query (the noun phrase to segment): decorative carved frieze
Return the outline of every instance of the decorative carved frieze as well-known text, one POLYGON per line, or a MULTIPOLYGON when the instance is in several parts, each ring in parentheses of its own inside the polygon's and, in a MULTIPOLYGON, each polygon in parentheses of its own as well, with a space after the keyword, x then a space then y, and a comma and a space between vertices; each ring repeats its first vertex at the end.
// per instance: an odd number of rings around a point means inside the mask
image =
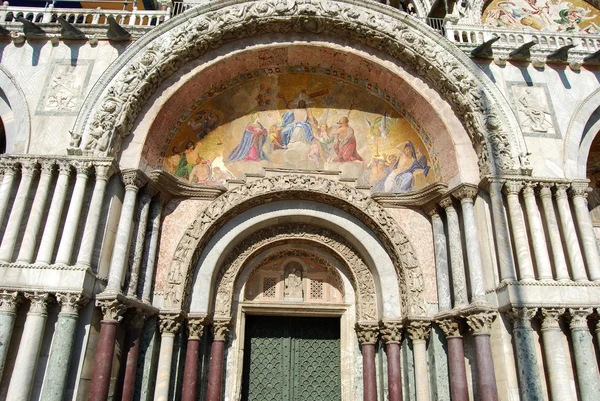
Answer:
POLYGON ((537 312, 537 308, 518 307, 514 307, 511 311, 508 312, 508 316, 513 323, 513 330, 522 329, 531 329, 531 321, 535 316, 537 312))
POLYGON ((207 324, 207 317, 192 317, 187 319, 187 325, 189 333, 188 338, 195 339, 201 339, 203 335, 205 325, 207 324))
POLYGON ((162 334, 168 333, 173 334, 177 334, 181 327, 182 318, 181 314, 177 313, 172 314, 170 313, 159 313, 159 329, 162 334))
POLYGON ((22 301, 22 298, 19 292, 15 291, 2 290, 0 293, 0 312, 15 313, 17 312, 18 307, 22 301))
POLYGON ((127 306, 123 303, 117 299, 96 299, 96 306, 101 308, 103 316, 103 321, 121 321, 123 314, 127 311, 127 306))
POLYGON ((460 323, 457 318, 449 317, 451 318, 446 318, 438 320, 436 322, 442 330, 447 338, 458 337, 462 337, 460 331, 460 323))
POLYGON ((547 330, 560 330, 560 326, 559 324, 560 318, 565 312, 565 308, 540 308, 541 313, 542 317, 542 328, 541 326, 542 331, 547 330))
POLYGON ((381 337, 385 343, 400 343, 402 339, 402 331, 403 327, 402 322, 389 320, 385 320, 380 323, 380 333, 381 337))
POLYGON ((491 335, 491 326, 493 322, 497 315, 496 311, 483 311, 481 312, 477 312, 466 316, 466 321, 474 335, 491 335))
POLYGON ((90 299, 79 293, 56 293, 55 296, 57 300, 61 307, 60 314, 77 316, 80 308, 86 304, 90 299))
POLYGON ((356 325, 356 331, 359 343, 362 345, 367 344, 374 344, 377 342, 379 331, 379 326, 377 322, 358 322, 356 325))
POLYGON ((215 319, 212 324, 213 326, 213 337, 214 341, 226 341, 227 336, 230 330, 231 320, 227 319, 215 319))
POLYGON ((588 317, 592 314, 593 310, 592 308, 569 308, 568 311, 570 319, 570 328, 572 331, 577 330, 589 330, 587 321, 588 317))
POLYGON ((46 314, 47 310, 48 302, 50 301, 48 293, 33 292, 35 293, 24 293, 25 298, 29 300, 30 304, 29 313, 40 314, 46 314))
POLYGON ((411 321, 407 327, 407 331, 409 336, 412 341, 425 341, 429 338, 431 327, 431 322, 427 321, 419 320, 411 321))

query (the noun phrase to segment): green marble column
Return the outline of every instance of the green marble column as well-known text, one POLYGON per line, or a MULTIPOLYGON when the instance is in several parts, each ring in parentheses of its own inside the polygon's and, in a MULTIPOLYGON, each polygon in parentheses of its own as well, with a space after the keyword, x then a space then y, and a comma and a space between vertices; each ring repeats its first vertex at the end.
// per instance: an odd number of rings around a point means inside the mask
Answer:
POLYGON ((12 335, 17 309, 21 299, 17 292, 10 292, 4 291, 0 293, 0 379, 1 379, 6 358, 12 335))
POLYGON ((545 398, 542 390, 540 372, 535 345, 535 341, 531 324, 531 320, 535 315, 537 310, 534 308, 513 308, 509 316, 513 322, 513 337, 515 344, 519 383, 521 398, 524 401, 543 401, 545 398))
POLYGON ((596 401, 600 392, 600 377, 599 373, 591 336, 587 323, 587 318, 592 312, 592 308, 571 308, 569 312, 571 319, 570 323, 571 337, 579 390, 579 396, 581 401, 596 401))
POLYGON ((81 306, 87 302, 87 298, 82 298, 80 294, 56 294, 57 301, 61 304, 61 311, 58 317, 48 362, 49 369, 47 369, 42 388, 41 399, 45 401, 62 401, 69 370, 69 365, 78 322, 78 311, 81 306))

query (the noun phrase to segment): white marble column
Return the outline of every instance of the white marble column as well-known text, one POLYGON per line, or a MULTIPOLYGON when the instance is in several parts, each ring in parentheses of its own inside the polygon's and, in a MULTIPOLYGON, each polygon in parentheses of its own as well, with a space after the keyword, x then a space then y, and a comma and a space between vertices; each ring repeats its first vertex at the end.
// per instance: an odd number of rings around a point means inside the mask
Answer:
POLYGON ((135 241, 132 245, 130 252, 130 276, 127 295, 136 298, 139 279, 140 269, 142 262, 144 248, 146 237, 148 218, 150 206, 153 197, 157 191, 154 187, 148 184, 144 189, 139 202, 139 210, 137 231, 135 237, 135 241))
POLYGON ((592 313, 592 308, 569 308, 572 348, 575 361, 576 373, 579 391, 580 401, 597 401, 600 394, 600 376, 591 335, 587 323, 587 317, 592 313))
POLYGON ((569 374, 570 366, 567 362, 563 345, 563 335, 559 323, 560 316, 565 313, 565 309, 559 308, 541 308, 542 319, 542 342, 547 371, 550 397, 550 401, 576 401, 575 397, 571 390, 571 385, 569 381, 569 374))
POLYGON ((45 264, 50 264, 52 259, 62 216, 69 184, 69 178, 72 169, 69 162, 58 162, 59 173, 50 208, 49 207, 48 215, 36 259, 36 263, 45 264))
POLYGON ((91 200, 80 247, 77 259, 77 265, 88 267, 92 267, 92 261, 95 243, 97 236, 107 183, 112 173, 112 166, 106 163, 102 164, 98 163, 94 165, 95 173, 95 181, 94 188, 91 200))
POLYGON ((9 160, 2 163, 3 174, 3 178, 0 187, 0 227, 4 220, 7 208, 9 203, 13 185, 15 180, 15 177, 20 170, 20 166, 16 164, 14 160, 9 160))
POLYGON ((468 268, 469 274, 471 294, 471 302, 485 301, 485 290, 483 274, 483 266, 479 244, 479 237, 475 219, 473 199, 476 197, 478 190, 477 186, 464 184, 454 190, 453 195, 461 201, 462 214, 465 236, 465 242, 467 253, 468 268))
POLYGON ((413 344, 414 367, 415 373, 416 401, 430 401, 429 376, 427 365, 427 356, 426 343, 430 333, 431 323, 423 321, 411 321, 407 328, 408 334, 413 344))
POLYGON ((587 271, 589 279, 593 281, 600 281, 600 257, 597 244, 590 213, 588 209, 586 199, 588 187, 587 181, 579 183, 572 183, 570 193, 574 209, 576 219, 586 263, 587 271))
POLYGON ((131 232, 136 205, 136 200, 138 191, 146 182, 145 178, 136 170, 131 170, 122 172, 122 176, 125 186, 125 194, 117 231, 111 262, 107 286, 105 291, 111 293, 120 293, 125 272, 127 256, 131 239, 131 232))
POLYGON ((17 310, 21 300, 19 293, 15 291, 11 292, 5 290, 0 292, 0 378, 2 378, 2 374, 8 351, 16 318, 17 310))
POLYGON ((155 390, 154 395, 154 401, 168 401, 169 389, 173 351, 175 337, 180 328, 181 324, 180 316, 166 315, 159 315, 159 326, 161 333, 161 342, 160 347, 155 390))
POLYGON ((33 385, 46 324, 47 314, 47 304, 49 296, 47 293, 36 293, 25 295, 31 302, 23 330, 20 343, 7 394, 6 401, 18 401, 29 400, 33 385))
POLYGON ((520 280, 533 280, 535 279, 532 261, 528 245, 529 243, 523 218, 521 205, 519 199, 519 194, 523 183, 514 181, 507 181, 504 188, 506 193, 512 229, 513 240, 517 255, 517 261, 520 280))
POLYGON ((496 241, 500 280, 502 282, 507 282, 515 281, 516 277, 515 267, 513 258, 507 219, 505 211, 502 192, 503 182, 498 180, 491 179, 489 183, 489 190, 494 231, 496 241))
POLYGON ((451 197, 447 197, 439 203, 445 209, 447 221, 450 252, 450 258, 453 290, 454 294, 454 308, 468 305, 468 297, 463 259, 462 244, 458 215, 454 207, 451 197))
POLYGON ((522 399, 530 401, 544 401, 544 395, 542 390, 540 372, 535 345, 535 341, 531 324, 531 320, 535 315, 537 311, 535 308, 514 308, 509 315, 513 323, 513 340, 514 338, 518 372, 519 388, 522 399))
POLYGON ((161 194, 160 193, 151 206, 150 225, 151 223, 150 238, 148 242, 148 250, 145 254, 145 259, 143 265, 145 269, 144 274, 144 278, 142 294, 142 301, 146 303, 151 303, 151 296, 156 259, 158 247, 158 240, 159 240, 163 206, 169 199, 161 194))
POLYGON ((523 195, 526 215, 529 225, 530 233, 533 245, 533 251, 535 258, 535 263, 537 270, 537 276, 538 280, 553 280, 552 268, 548 252, 547 245, 542 222, 537 203, 535 197, 534 184, 530 182, 525 184, 523 191, 523 195))
POLYGON ((33 160, 23 160, 21 163, 21 178, 14 202, 15 207, 12 208, 0 247, 0 262, 8 263, 13 261, 12 257, 14 252, 24 214, 28 210, 25 206, 27 203, 31 189, 34 176, 37 172, 37 162, 33 160))
POLYGON ((451 298, 450 280, 449 273, 447 247, 446 245, 447 239, 445 234, 443 222, 439 214, 436 206, 432 206, 427 212, 431 219, 433 234, 436 271, 437 284, 438 302, 439 311, 452 309, 451 298))
POLYGON ((56 264, 70 265, 72 257, 76 236, 78 231, 80 218, 86 191, 87 182, 90 172, 90 164, 86 162, 74 163, 77 170, 75 185, 69 204, 69 206, 56 258, 56 264))
POLYGON ((556 280, 563 281, 570 279, 561 237, 559 226, 553 204, 551 187, 555 184, 547 183, 541 183, 539 191, 542 202, 544 216, 547 228, 555 271, 555 276, 556 280))
POLYGON ((42 220, 44 216, 47 199, 52 182, 52 175, 55 165, 55 160, 41 162, 41 171, 39 181, 29 217, 17 258, 17 262, 27 264, 32 262, 41 226, 42 220))
POLYGON ((572 279, 576 281, 586 281, 587 277, 582 255, 580 249, 578 237, 575 228, 567 195, 567 185, 563 184, 555 184, 555 197, 563 235, 566 245, 567 253, 572 275, 572 279))

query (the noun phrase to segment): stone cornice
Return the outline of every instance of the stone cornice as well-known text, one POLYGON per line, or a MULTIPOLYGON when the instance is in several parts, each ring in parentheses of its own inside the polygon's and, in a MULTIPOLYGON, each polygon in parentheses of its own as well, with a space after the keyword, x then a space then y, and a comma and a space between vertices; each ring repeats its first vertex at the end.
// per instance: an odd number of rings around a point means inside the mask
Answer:
POLYGON ((151 179, 155 182, 161 192, 164 193, 169 194, 174 197, 182 197, 196 199, 200 199, 213 200, 228 190, 224 187, 204 185, 194 185, 186 183, 161 170, 154 170, 149 175, 151 179))
POLYGON ((412 192, 395 194, 381 193, 373 193, 370 197, 386 208, 403 207, 425 207, 432 202, 439 198, 442 194, 446 192, 448 185, 442 182, 431 184, 419 190, 412 192))

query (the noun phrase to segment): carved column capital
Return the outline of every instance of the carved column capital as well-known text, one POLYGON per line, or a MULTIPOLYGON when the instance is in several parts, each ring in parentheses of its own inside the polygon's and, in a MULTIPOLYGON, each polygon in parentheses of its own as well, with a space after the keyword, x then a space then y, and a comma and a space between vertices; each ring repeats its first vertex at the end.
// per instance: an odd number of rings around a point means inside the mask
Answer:
POLYGON ((515 307, 507 313, 509 318, 513 323, 513 329, 531 329, 531 321, 535 316, 537 312, 537 308, 515 307))
POLYGON ((587 322, 588 317, 592 314, 593 310, 592 308, 569 308, 568 311, 570 319, 570 327, 571 331, 578 330, 589 330, 587 322))
POLYGON ((96 181, 100 180, 103 181, 108 181, 108 180, 112 175, 114 173, 114 169, 112 163, 98 163, 94 164, 94 169, 96 181))
POLYGON ((397 321, 385 320, 380 323, 380 331, 381 337, 385 343, 400 343, 402 339, 402 332, 403 326, 401 322, 397 321))
POLYGON ((133 308, 128 310, 124 317, 124 322, 128 330, 136 330, 142 328, 148 316, 147 312, 137 308, 133 308))
POLYGON ((124 313, 126 312, 127 308, 123 303, 116 299, 107 299, 105 300, 96 300, 96 306, 101 308, 103 316, 103 321, 113 321, 120 322, 124 313))
POLYGON ((472 202, 477 195, 479 189, 477 186, 468 184, 462 184, 453 191, 452 195, 460 201, 463 202, 472 202))
POLYGON ((553 183, 543 182, 544 183, 539 183, 538 188, 539 194, 541 198, 550 198, 552 195, 552 188, 554 185, 553 183))
POLYGON ((421 321, 411 321, 407 327, 407 331, 410 338, 413 342, 421 340, 422 341, 426 341, 429 337, 431 326, 431 322, 427 321, 421 321))
POLYGON ((58 171, 59 175, 64 175, 69 176, 71 173, 73 168, 72 167, 70 162, 68 161, 60 160, 62 161, 57 161, 58 171))
POLYGON ((75 169, 78 176, 89 176, 89 175, 91 171, 92 163, 88 161, 80 160, 73 160, 72 159, 71 164, 75 169))
POLYGON ((51 175, 56 167, 56 161, 54 160, 44 160, 40 161, 40 169, 41 175, 51 175))
POLYGON ((450 210, 454 210, 452 198, 449 196, 447 196, 439 201, 439 205, 447 211, 450 210))
POLYGON ((30 301, 29 313, 41 314, 45 315, 47 312, 47 307, 50 300, 48 293, 41 293, 36 292, 32 293, 25 293, 25 297, 30 301))
POLYGON ((17 312, 18 307, 22 301, 22 298, 18 291, 14 291, 2 290, 0 293, 0 312, 15 313, 17 312))
POLYGON ((456 318, 448 318, 436 320, 436 322, 444 333, 447 338, 462 337, 460 331, 460 321, 456 318))
POLYGON ((424 210, 428 216, 432 218, 437 216, 438 217, 439 217, 439 213, 438 206, 434 204, 429 204, 424 207, 424 210))
POLYGON ((509 180, 504 183, 504 191, 507 196, 518 196, 520 192, 523 187, 523 183, 520 181, 515 181, 509 180))
POLYGON ((5 176, 14 176, 21 170, 20 165, 19 165, 13 160, 6 160, 1 163, 4 177, 5 176))
POLYGON ((77 316, 80 308, 86 304, 89 300, 88 298, 79 293, 56 293, 55 296, 57 300, 61 307, 60 314, 67 315, 77 316))
POLYGON ((177 334, 180 330, 182 318, 181 314, 164 314, 160 313, 159 316, 159 327, 161 334, 169 333, 172 334, 177 334))
POLYGON ((571 197, 575 198, 576 197, 582 197, 586 198, 588 193, 590 189, 587 182, 572 182, 568 191, 571 196, 571 197))
POLYGON ((126 190, 133 190, 137 192, 142 187, 146 184, 147 180, 145 176, 138 170, 126 170, 122 172, 122 180, 125 186, 126 190))
POLYGON ((567 191, 570 185, 566 184, 555 184, 554 188, 554 192, 556 199, 560 199, 567 198, 567 191))
POLYGON ((488 311, 484 311, 466 316, 466 321, 474 335, 491 335, 491 326, 493 322, 497 315, 497 312, 488 311))
POLYGON ((187 322, 187 326, 188 328, 189 334, 188 338, 193 339, 201 339, 204 331, 204 327, 207 323, 206 317, 200 317, 198 318, 189 318, 187 322))
POLYGON ((213 321, 213 335, 214 341, 226 341, 227 336, 230 330, 230 326, 231 322, 230 319, 217 319, 213 321))
POLYGON ((22 176, 27 176, 34 177, 38 170, 38 166, 37 161, 30 159, 25 159, 20 161, 21 167, 21 172, 22 176))
POLYGON ((149 203, 156 194, 159 193, 159 189, 153 181, 148 181, 144 188, 142 192, 141 198, 145 203, 149 203))
POLYGON ((523 196, 526 197, 534 196, 535 194, 535 190, 537 186, 537 184, 533 182, 529 181, 522 183, 524 184, 523 191, 523 196))
POLYGON ((355 328, 360 345, 367 344, 375 344, 377 341, 379 330, 378 324, 375 322, 357 322, 355 328))
POLYGON ((540 308, 541 313, 542 317, 542 331, 547 330, 560 330, 559 322, 560 318, 565 312, 565 308, 540 308))

